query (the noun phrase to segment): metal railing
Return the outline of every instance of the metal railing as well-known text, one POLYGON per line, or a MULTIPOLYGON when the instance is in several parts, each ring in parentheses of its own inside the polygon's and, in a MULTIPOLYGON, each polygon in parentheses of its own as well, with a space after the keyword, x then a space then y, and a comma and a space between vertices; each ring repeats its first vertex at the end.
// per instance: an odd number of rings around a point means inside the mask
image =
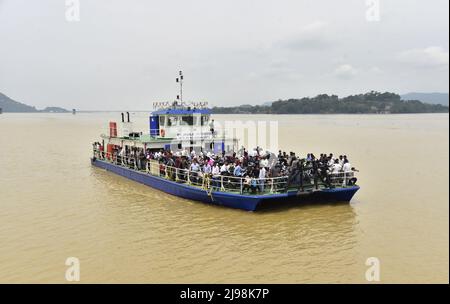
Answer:
POLYGON ((354 177, 354 172, 342 172, 329 174, 327 180, 321 180, 317 182, 303 180, 301 184, 293 182, 291 177, 287 176, 260 178, 255 178, 244 176, 234 176, 230 174, 224 174, 214 175, 207 173, 169 166, 157 160, 149 160, 132 154, 125 156, 117 155, 119 154, 101 151, 94 149, 93 153, 95 158, 144 173, 163 178, 179 183, 183 183, 210 191, 215 191, 230 192, 242 194, 263 194, 284 193, 290 190, 304 191, 322 188, 339 187, 346 187, 351 185, 351 182, 354 177))
POLYGON ((229 192, 237 192, 241 194, 247 193, 254 194, 285 192, 287 183, 287 177, 259 178, 242 177, 225 174, 214 175, 204 172, 178 168, 166 165, 156 160, 148 160, 146 170, 151 175, 162 177, 176 182, 180 182, 210 190, 229 192))
POLYGON ((351 185, 355 182, 356 182, 355 175, 354 171, 347 171, 349 172, 344 172, 330 173, 329 176, 330 180, 330 184, 334 187, 345 187, 351 185))

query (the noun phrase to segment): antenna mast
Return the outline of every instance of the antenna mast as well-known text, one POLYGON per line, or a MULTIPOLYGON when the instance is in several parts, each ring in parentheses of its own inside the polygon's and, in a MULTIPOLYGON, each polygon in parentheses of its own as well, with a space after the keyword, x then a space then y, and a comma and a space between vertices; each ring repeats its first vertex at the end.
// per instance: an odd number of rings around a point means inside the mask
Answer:
POLYGON ((180 77, 176 78, 176 82, 180 84, 180 95, 177 96, 177 100, 179 100, 182 104, 183 98, 183 94, 182 96, 183 92, 182 89, 183 79, 183 75, 182 71, 179 71, 179 76, 180 77))

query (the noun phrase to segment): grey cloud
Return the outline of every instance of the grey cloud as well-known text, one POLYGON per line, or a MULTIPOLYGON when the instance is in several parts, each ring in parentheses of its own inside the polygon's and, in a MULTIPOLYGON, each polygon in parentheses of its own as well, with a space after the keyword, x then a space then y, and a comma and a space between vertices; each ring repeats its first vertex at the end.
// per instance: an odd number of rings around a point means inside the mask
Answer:
POLYGON ((449 67, 449 51, 441 47, 435 46, 429 46, 431 47, 412 49, 401 52, 398 56, 398 59, 402 62, 408 64, 418 67, 430 68, 437 67, 449 67))
POLYGON ((354 77, 358 74, 358 70, 351 65, 349 64, 342 64, 335 68, 334 73, 335 76, 342 79, 350 79, 354 77))
POLYGON ((279 46, 295 51, 306 51, 310 50, 315 51, 322 50, 326 50, 332 47, 337 43, 332 37, 329 31, 329 25, 325 22, 317 21, 306 25, 299 29, 297 33, 279 42, 279 46))

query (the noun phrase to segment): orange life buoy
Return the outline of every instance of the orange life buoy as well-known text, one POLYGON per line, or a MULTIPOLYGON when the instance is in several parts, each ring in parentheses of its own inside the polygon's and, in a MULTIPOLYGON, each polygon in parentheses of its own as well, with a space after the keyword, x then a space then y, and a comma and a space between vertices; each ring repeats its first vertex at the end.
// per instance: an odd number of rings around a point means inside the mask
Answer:
POLYGON ((165 137, 165 130, 163 129, 161 129, 160 132, 161 137, 165 137))

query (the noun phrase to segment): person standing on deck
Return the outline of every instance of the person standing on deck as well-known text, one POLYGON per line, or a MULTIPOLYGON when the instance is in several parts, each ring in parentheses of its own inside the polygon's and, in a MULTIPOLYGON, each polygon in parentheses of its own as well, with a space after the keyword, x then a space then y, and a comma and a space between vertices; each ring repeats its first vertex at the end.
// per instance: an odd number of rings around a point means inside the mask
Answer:
POLYGON ((335 163, 331 166, 331 170, 333 174, 336 174, 341 172, 342 168, 342 167, 339 162, 339 159, 335 159, 334 162, 335 163))
POLYGON ((263 156, 261 160, 260 161, 260 165, 263 167, 268 167, 269 165, 269 163, 268 156, 263 156))
POLYGON ((196 159, 194 159, 190 167, 191 178, 191 182, 196 183, 198 182, 198 174, 200 171, 200 167, 196 159))
POLYGON ((332 165, 336 162, 335 161, 334 157, 332 153, 330 153, 328 157, 328 166, 331 166, 329 167, 334 166, 332 165))
POLYGON ((259 182, 260 192, 264 192, 264 184, 265 180, 264 180, 266 177, 266 171, 265 167, 261 167, 261 169, 259 171, 259 182))
POLYGON ((347 160, 349 159, 346 159, 342 162, 344 163, 342 169, 345 173, 353 172, 352 171, 352 167, 349 161, 347 160))
POLYGON ((208 175, 211 174, 212 170, 212 168, 209 162, 208 162, 204 165, 203 170, 204 174, 208 175))
POLYGON ((345 156, 341 155, 339 157, 339 163, 342 167, 344 164, 344 157, 345 156))
POLYGON ((220 169, 218 163, 217 164, 216 162, 212 168, 212 174, 213 176, 220 175, 220 169))
POLYGON ((141 148, 138 156, 138 167, 140 170, 144 170, 146 166, 146 158, 145 156, 143 148, 142 150, 141 148))
POLYGON ((234 169, 233 175, 237 177, 241 177, 242 175, 242 169, 239 162, 238 163, 237 161, 236 166, 234 169))
POLYGON ((209 124, 210 130, 213 137, 214 137, 214 130, 215 132, 214 127, 214 120, 213 118, 209 124))
POLYGON ((227 173, 229 168, 229 167, 227 162, 225 162, 221 167, 220 169, 220 173, 223 175, 227 173))
POLYGON ((218 163, 216 162, 212 168, 212 175, 213 187, 219 188, 217 187, 219 187, 220 169, 218 163))

